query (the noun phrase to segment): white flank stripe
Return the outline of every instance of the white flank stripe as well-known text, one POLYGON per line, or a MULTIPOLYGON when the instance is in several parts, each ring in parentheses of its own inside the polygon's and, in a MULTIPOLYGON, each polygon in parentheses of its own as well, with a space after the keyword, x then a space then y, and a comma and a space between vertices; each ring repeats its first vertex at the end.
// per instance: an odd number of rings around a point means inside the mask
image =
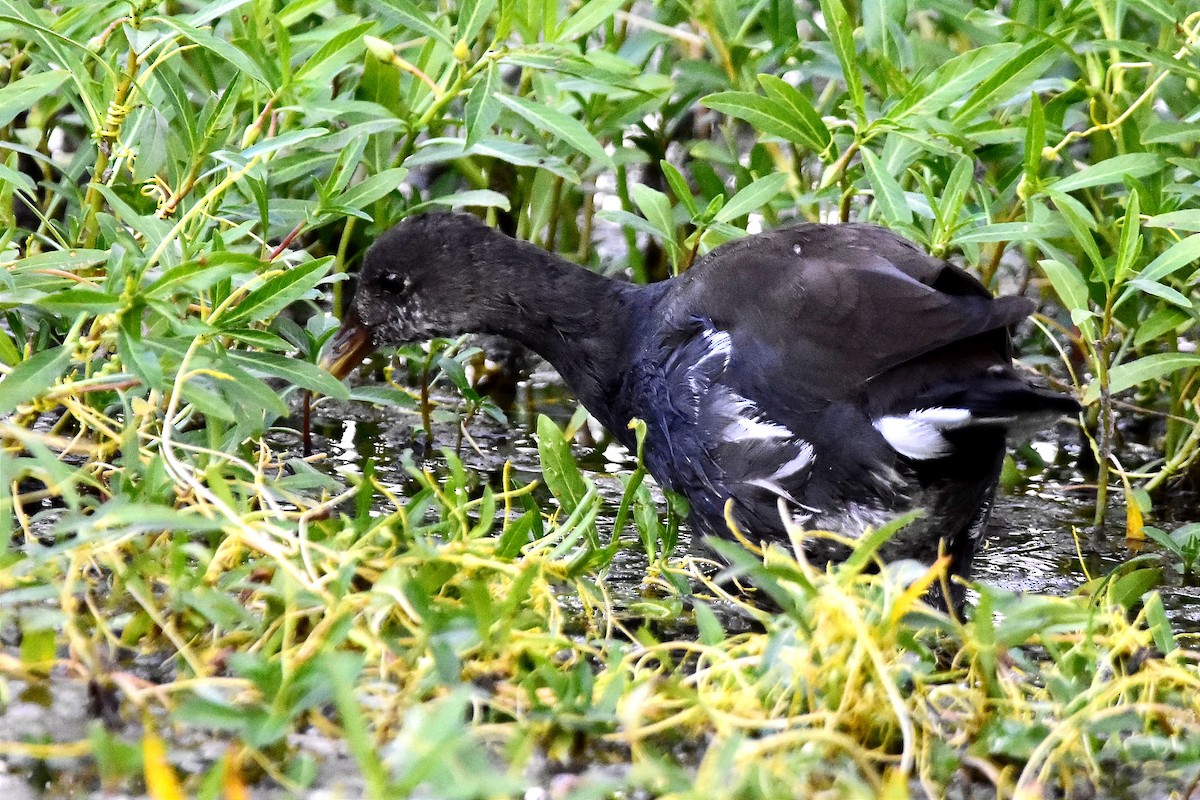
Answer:
POLYGON ((875 421, 874 426, 894 450, 906 457, 916 460, 930 460, 949 455, 951 445, 941 432, 965 426, 972 422, 972 416, 967 409, 934 407, 914 410, 903 416, 888 415, 875 421))
POLYGON ((790 438, 793 434, 789 429, 775 423, 759 419, 739 416, 734 418, 725 428, 722 433, 722 439, 731 442, 749 440, 757 440, 779 438, 790 438))
POLYGON ((776 471, 769 476, 769 480, 778 480, 793 475, 806 467, 812 462, 814 455, 814 450, 811 444, 801 441, 798 454, 794 457, 780 466, 776 471))

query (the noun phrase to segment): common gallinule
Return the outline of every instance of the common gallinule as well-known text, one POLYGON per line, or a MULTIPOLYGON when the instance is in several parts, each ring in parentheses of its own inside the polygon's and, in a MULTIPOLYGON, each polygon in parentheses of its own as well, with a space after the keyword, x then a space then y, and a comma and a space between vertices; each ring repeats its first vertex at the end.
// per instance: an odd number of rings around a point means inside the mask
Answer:
MULTIPOLYGON (((468 332, 495 333, 516 339, 549 361, 588 410, 622 443, 632 448, 631 418, 646 421, 645 464, 656 480, 690 500, 692 527, 704 534, 728 536, 725 503, 732 498, 732 518, 753 537, 785 537, 781 511, 803 527, 857 535, 913 507, 926 514, 887 543, 882 556, 933 561, 943 539, 955 572, 965 576, 989 514, 1009 432, 1036 428, 1078 408, 1074 399, 1033 385, 1012 368, 1009 328, 1034 310, 1031 299, 992 296, 976 278, 881 228, 863 224, 795 224, 732 242, 714 250, 679 277, 644 287, 607 278, 490 228, 471 216, 442 213, 409 218, 381 237, 367 253, 356 293, 326 357, 326 368, 340 379, 378 347, 468 332)), ((814 536, 807 556, 820 560, 844 557, 843 547, 814 536)))

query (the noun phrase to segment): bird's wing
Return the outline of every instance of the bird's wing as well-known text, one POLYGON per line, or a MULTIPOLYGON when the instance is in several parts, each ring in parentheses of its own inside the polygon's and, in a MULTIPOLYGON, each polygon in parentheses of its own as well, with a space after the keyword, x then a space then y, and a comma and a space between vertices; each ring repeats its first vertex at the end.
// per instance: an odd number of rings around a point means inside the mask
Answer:
POLYGON ((1019 297, 994 298, 978 281, 952 265, 929 256, 883 229, 865 225, 817 226, 799 225, 780 229, 719 248, 695 266, 676 295, 672 312, 682 318, 695 317, 701 309, 716 328, 729 334, 734 355, 730 368, 732 387, 749 396, 757 394, 793 400, 819 392, 827 401, 846 397, 877 376, 922 355, 983 334, 996 356, 1008 356, 1008 328, 1028 315, 1034 304, 1019 297))

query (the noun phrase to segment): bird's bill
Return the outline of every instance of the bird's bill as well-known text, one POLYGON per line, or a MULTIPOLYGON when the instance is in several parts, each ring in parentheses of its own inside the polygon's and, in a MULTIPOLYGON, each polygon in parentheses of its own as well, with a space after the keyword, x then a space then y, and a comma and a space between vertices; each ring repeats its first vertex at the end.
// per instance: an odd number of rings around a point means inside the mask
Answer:
POLYGON ((361 321, 354 310, 350 309, 345 315, 337 332, 331 341, 321 359, 320 366, 339 380, 344 378, 369 355, 375 350, 371 329, 361 321))

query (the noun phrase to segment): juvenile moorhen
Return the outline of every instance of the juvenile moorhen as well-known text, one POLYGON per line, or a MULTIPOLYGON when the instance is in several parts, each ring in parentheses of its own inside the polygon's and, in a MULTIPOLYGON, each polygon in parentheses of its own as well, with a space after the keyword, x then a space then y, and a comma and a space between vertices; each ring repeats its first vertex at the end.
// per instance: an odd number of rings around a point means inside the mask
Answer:
MULTIPOLYGON (((645 286, 611 280, 488 227, 472 216, 442 213, 413 217, 382 236, 367 253, 358 289, 325 359, 326 369, 341 379, 377 347, 476 331, 512 337, 550 361, 586 408, 626 447, 635 446, 627 423, 635 417, 646 421, 645 466, 659 482, 690 500, 692 527, 702 534, 729 536, 724 506, 732 498, 732 518, 750 536, 784 538, 781 510, 803 527, 857 536, 915 506, 927 513, 887 543, 882 556, 933 562, 943 539, 956 573, 965 576, 988 517, 1009 432, 1031 430, 1079 408, 1074 399, 1032 385, 1012 367, 1009 328, 1031 313, 1035 303, 1023 297, 993 297, 978 280, 879 227, 862 224, 796 224, 731 242, 712 251, 680 277, 645 286)), ((807 555, 819 561, 846 555, 830 539, 812 538, 807 555)))

